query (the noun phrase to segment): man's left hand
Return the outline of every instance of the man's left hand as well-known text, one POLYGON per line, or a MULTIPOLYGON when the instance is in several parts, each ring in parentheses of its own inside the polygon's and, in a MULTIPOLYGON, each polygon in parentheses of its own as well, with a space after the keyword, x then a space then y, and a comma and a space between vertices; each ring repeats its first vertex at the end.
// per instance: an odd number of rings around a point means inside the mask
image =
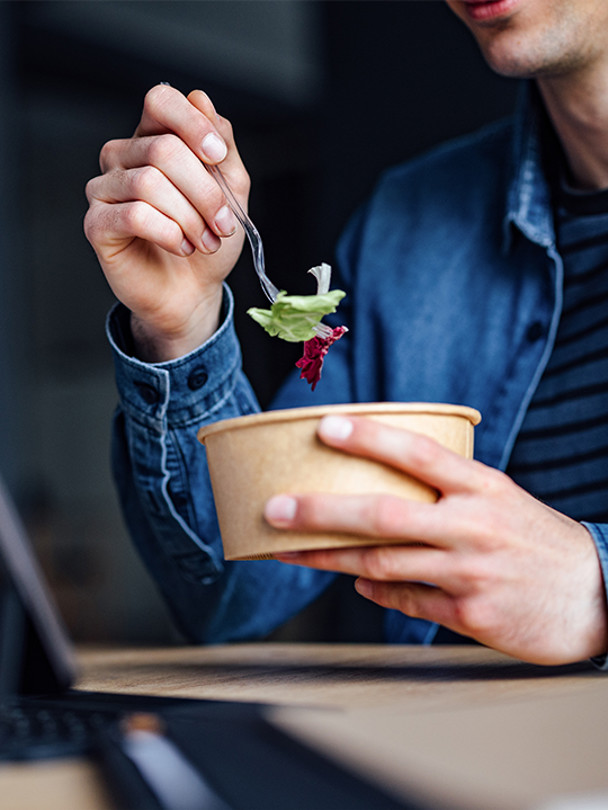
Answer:
POLYGON ((330 416, 321 421, 318 433, 322 441, 344 452, 382 462, 424 482, 439 491, 437 503, 422 503, 386 495, 284 494, 268 500, 264 517, 274 527, 306 532, 350 532, 371 540, 369 546, 292 553, 279 556, 285 562, 355 575, 357 592, 382 606, 437 623, 518 658, 540 664, 564 664, 607 652, 608 626, 604 585, 599 561, 592 537, 584 526, 538 501, 498 470, 461 457, 427 437, 363 418, 330 416))

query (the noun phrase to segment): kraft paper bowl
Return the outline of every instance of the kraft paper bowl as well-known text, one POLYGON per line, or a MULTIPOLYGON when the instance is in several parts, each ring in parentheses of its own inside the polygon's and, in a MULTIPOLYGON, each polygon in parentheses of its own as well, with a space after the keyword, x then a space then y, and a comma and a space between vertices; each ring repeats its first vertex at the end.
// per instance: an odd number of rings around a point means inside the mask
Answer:
POLYGON ((355 494, 386 493, 429 503, 437 499, 436 491, 413 478, 374 461, 351 456, 325 445, 315 436, 319 420, 329 413, 358 415, 427 435, 453 451, 471 459, 473 452, 474 427, 481 419, 479 412, 470 407, 431 403, 363 403, 299 408, 261 413, 220 421, 200 429, 198 439, 206 448, 211 480, 226 560, 269 559, 278 552, 344 546, 370 545, 370 538, 341 533, 313 534, 274 529, 263 518, 264 503, 274 494, 314 492, 355 494))

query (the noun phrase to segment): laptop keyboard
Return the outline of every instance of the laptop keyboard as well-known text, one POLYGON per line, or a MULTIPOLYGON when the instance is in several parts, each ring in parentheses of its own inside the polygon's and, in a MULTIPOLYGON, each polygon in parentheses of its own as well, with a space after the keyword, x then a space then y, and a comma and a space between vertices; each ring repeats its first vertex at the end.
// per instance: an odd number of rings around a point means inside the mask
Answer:
POLYGON ((70 708, 54 705, 52 701, 41 701, 18 699, 0 702, 0 760, 16 760, 76 756, 86 754, 91 750, 97 733, 109 724, 115 722, 119 713, 114 709, 92 711, 78 707, 70 708))
POLYGON ((257 704, 236 704, 175 698, 155 698, 70 691, 65 696, 0 698, 0 761, 92 755, 101 766, 113 795, 122 807, 141 810, 169 810, 206 807, 215 810, 260 810, 288 807, 292 810, 333 810, 344 807, 356 810, 423 810, 422 805, 399 801, 334 764, 264 721, 257 704), (167 738, 200 777, 206 792, 205 802, 198 801, 199 792, 188 791, 189 803, 184 803, 183 780, 167 779, 167 767, 173 769, 172 758, 164 759, 153 783, 149 778, 150 760, 142 772, 136 759, 106 743, 114 738, 118 722, 135 711, 153 711, 165 719, 167 738), (235 779, 234 762, 238 764, 238 779, 235 779))
POLYGON ((121 719, 134 712, 153 712, 166 713, 186 710, 194 706, 199 707, 206 702, 187 698, 159 697, 70 690, 60 695, 46 696, 21 696, 13 695, 0 698, 0 761, 89 755, 97 746, 100 737, 121 719))

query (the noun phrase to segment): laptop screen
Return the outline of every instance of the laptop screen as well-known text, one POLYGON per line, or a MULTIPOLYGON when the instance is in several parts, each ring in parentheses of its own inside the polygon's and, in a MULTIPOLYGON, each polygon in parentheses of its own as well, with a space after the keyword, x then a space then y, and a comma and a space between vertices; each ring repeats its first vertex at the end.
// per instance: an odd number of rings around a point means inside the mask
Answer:
POLYGON ((71 644, 30 546, 24 527, 4 481, 0 480, 0 693, 51 693, 64 690, 73 683, 76 671, 71 644))

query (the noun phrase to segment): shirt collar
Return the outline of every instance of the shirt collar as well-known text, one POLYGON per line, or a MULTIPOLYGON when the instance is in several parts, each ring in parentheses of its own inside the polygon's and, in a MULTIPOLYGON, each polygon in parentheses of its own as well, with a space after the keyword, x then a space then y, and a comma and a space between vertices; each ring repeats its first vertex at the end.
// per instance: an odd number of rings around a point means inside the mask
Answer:
POLYGON ((531 81, 527 81, 522 84, 515 115, 505 215, 503 222, 503 250, 508 253, 513 240, 513 227, 517 228, 530 240, 544 247, 549 247, 555 243, 555 237, 550 185, 543 166, 543 142, 546 138, 546 116, 536 85, 531 81))

